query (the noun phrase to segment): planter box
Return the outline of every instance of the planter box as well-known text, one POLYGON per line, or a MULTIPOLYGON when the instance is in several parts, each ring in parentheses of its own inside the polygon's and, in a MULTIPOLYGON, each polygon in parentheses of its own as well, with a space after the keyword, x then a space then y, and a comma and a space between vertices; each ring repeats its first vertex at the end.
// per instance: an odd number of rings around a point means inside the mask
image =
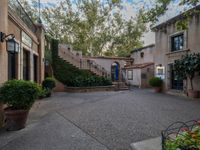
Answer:
POLYGON ((80 93, 85 92, 89 92, 104 91, 115 91, 115 86, 111 85, 112 86, 102 86, 88 87, 65 87, 65 92, 80 93))

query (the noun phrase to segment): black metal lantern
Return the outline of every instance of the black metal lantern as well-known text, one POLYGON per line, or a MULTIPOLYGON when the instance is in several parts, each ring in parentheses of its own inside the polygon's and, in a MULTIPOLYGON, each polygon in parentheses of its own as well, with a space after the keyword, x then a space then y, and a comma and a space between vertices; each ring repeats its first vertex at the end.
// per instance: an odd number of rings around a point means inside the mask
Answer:
POLYGON ((5 33, 1 32, 0 33, 0 42, 2 42, 6 41, 7 43, 7 51, 13 53, 18 53, 19 51, 19 45, 16 41, 15 39, 15 35, 14 34, 10 34, 6 35, 5 33))
POLYGON ((9 39, 5 42, 7 42, 7 51, 11 53, 18 53, 19 51, 19 45, 15 40, 14 38, 10 39, 9 39))

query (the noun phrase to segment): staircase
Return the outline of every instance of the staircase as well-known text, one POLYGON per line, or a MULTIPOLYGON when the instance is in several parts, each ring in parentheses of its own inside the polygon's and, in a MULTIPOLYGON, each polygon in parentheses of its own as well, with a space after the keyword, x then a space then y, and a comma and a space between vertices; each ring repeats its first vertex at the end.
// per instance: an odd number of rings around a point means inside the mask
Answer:
POLYGON ((106 78, 111 77, 110 73, 107 71, 101 66, 95 62, 89 59, 85 58, 82 57, 82 53, 77 51, 74 51, 69 47, 67 45, 59 44, 58 56, 75 67, 79 69, 86 70, 90 71, 91 73, 97 75, 97 76, 108 77, 106 78))

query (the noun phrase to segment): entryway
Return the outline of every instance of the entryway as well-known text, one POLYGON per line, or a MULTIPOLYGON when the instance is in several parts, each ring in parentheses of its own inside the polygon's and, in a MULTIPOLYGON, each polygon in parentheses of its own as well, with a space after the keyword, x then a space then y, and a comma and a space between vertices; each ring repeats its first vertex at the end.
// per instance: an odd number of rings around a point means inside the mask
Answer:
POLYGON ((174 70, 173 64, 170 64, 170 68, 171 82, 171 88, 177 90, 183 90, 183 80, 181 79, 179 79, 174 70))
POLYGON ((111 75, 112 81, 119 81, 119 78, 120 66, 118 62, 114 62, 111 66, 111 75))

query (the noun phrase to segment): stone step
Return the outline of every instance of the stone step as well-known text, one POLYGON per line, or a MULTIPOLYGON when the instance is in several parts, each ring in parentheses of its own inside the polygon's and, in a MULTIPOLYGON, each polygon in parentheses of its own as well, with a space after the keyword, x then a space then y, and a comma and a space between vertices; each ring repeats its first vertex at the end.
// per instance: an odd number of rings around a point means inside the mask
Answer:
POLYGON ((154 138, 138 142, 134 143, 131 144, 131 146, 132 150, 162 150, 161 141, 161 137, 156 137, 158 138, 154 138))

